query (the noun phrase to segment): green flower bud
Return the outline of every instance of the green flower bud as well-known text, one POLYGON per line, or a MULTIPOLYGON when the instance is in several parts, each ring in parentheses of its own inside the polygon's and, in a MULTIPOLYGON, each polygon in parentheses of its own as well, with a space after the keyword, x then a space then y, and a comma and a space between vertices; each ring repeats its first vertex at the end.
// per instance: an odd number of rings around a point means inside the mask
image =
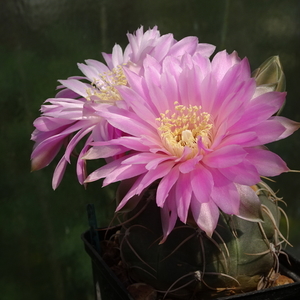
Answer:
POLYGON ((272 56, 262 63, 257 69, 253 71, 252 76, 256 79, 257 85, 258 86, 263 86, 269 89, 269 91, 276 91, 281 92, 285 91, 286 84, 285 80, 285 76, 283 72, 281 64, 279 58, 279 56, 272 56))
MULTIPOLYGON (((280 92, 284 92, 286 87, 286 82, 284 73, 278 56, 272 56, 263 62, 257 69, 252 72, 252 77, 255 78, 257 86, 257 92, 256 90, 257 95, 269 92, 275 91, 280 92)), ((284 103, 276 115, 279 115, 282 110, 285 103, 284 103)))

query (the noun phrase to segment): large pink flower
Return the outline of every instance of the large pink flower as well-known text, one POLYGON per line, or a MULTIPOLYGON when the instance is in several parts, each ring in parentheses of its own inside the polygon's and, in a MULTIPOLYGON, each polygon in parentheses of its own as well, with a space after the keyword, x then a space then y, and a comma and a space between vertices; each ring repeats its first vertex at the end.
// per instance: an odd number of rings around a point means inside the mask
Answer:
POLYGON ((66 149, 54 172, 52 184, 54 189, 60 184, 67 164, 71 162, 70 157, 79 141, 87 135, 86 141, 79 153, 77 163, 77 177, 81 184, 86 177, 85 161, 81 159, 89 148, 91 142, 111 139, 121 136, 122 132, 106 122, 97 112, 102 110, 103 105, 114 105, 118 102, 122 102, 122 97, 117 88, 119 86, 128 86, 128 82, 123 71, 124 66, 137 74, 143 75, 143 61, 149 55, 157 61, 162 61, 168 55, 179 57, 186 53, 192 54, 198 52, 205 56, 210 56, 214 50, 214 46, 207 44, 199 44, 196 37, 188 37, 177 42, 171 33, 161 36, 156 26, 144 33, 142 27, 137 30, 136 35, 128 34, 129 44, 123 52, 119 45, 115 45, 111 54, 102 53, 107 65, 95 60, 87 60, 85 64, 77 64, 85 77, 72 77, 66 80, 59 80, 62 85, 58 87, 61 91, 53 98, 48 99, 41 109, 42 115, 33 122, 36 129, 32 135, 32 139, 35 143, 32 155, 32 170, 38 170, 48 165, 58 153, 65 144, 66 149))
POLYGON ((121 137, 102 142, 95 142, 84 158, 90 159, 110 156, 110 153, 121 155, 120 158, 111 162, 89 175, 85 182, 91 182, 105 177, 103 186, 135 177, 131 188, 121 201, 117 209, 120 210, 133 196, 138 195, 153 183, 158 181, 156 200, 162 212, 162 222, 165 237, 171 232, 178 217, 182 222, 186 223, 190 212, 199 227, 209 235, 213 233, 219 217, 219 209, 228 214, 237 215, 248 220, 257 220, 260 216, 260 201, 251 186, 260 182, 260 176, 274 176, 289 170, 284 161, 277 155, 269 150, 263 145, 286 137, 299 128, 299 124, 283 117, 273 116, 283 104, 286 94, 278 92, 261 92, 256 86, 255 80, 251 76, 249 65, 247 59, 240 60, 236 53, 228 54, 224 51, 216 54, 212 61, 198 53, 175 57, 169 56, 160 62, 149 56, 144 61, 144 75, 140 76, 128 69, 124 68, 130 88, 126 86, 119 87, 118 91, 126 105, 106 106, 97 113, 107 120, 109 124, 125 134, 121 137))

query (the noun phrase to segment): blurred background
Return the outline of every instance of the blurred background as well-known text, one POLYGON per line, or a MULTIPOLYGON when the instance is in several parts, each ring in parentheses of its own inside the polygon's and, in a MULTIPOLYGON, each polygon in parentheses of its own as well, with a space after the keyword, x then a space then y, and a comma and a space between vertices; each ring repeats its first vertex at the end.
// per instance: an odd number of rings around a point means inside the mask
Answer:
MULTIPOLYGON (((30 140, 34 119, 39 116, 39 109, 44 100, 55 95, 57 80, 81 74, 76 64, 90 58, 102 61, 101 52, 110 52, 115 43, 126 46, 127 42, 126 33, 135 31, 141 24, 147 29, 157 24, 162 34, 172 32, 177 40, 189 35, 197 35, 200 41, 216 45, 218 51, 226 48, 229 52, 236 50, 241 57, 248 56, 253 70, 271 55, 279 55, 286 75, 288 96, 282 115, 300 121, 299 89, 300 69, 299 45, 300 37, 300 0, 254 0, 250 1, 232 0, 188 0, 147 0, 143 1, 121 0, 0 0, 0 51, 1 65, 0 69, 1 143, 1 164, 0 257, 0 283, 1 299, 11 300, 62 299, 93 299, 92 272, 89 258, 84 250, 80 235, 87 229, 86 204, 91 202, 96 205, 99 226, 104 226, 109 222, 114 206, 113 200, 114 188, 102 189, 99 182, 90 184, 86 190, 78 184, 75 175, 74 165, 69 166, 64 179, 56 192, 51 189, 52 173, 57 162, 38 172, 30 173, 30 156, 33 144, 30 140)), ((299 227, 300 223, 300 173, 290 173, 279 176, 273 186, 289 205, 285 208, 290 220, 290 240, 294 247, 287 249, 300 259, 299 227)), ((271 149, 282 157, 291 169, 300 169, 300 131, 285 140, 270 145, 271 149)))

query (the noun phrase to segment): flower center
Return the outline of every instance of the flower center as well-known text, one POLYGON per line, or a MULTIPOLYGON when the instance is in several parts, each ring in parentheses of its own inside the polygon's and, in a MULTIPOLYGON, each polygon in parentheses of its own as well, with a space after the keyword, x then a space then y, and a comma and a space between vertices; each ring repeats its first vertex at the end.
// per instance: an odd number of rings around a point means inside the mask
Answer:
POLYGON ((210 114, 206 112, 201 112, 201 106, 194 106, 190 105, 188 106, 180 105, 175 101, 175 112, 171 114, 169 110, 160 114, 160 118, 156 118, 160 123, 158 129, 161 133, 161 138, 166 149, 176 156, 181 157, 185 147, 189 147, 191 151, 188 156, 188 158, 192 158, 199 153, 198 141, 201 136, 203 144, 207 147, 210 145, 210 134, 213 126, 210 120, 210 114))
POLYGON ((122 99, 121 96, 115 86, 127 85, 127 80, 125 75, 121 66, 117 66, 116 68, 112 69, 112 71, 99 74, 99 78, 94 80, 91 88, 87 89, 88 96, 85 98, 89 101, 104 103, 102 102, 114 104, 114 102, 122 99))

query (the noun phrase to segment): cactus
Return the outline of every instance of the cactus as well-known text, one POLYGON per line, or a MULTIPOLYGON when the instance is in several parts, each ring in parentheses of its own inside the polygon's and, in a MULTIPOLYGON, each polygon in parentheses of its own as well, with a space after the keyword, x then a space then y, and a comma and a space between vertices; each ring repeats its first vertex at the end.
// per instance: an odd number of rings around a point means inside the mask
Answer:
POLYGON ((212 237, 208 236, 196 226, 191 223, 185 224, 178 221, 174 229, 165 242, 160 244, 162 233, 160 217, 160 211, 155 202, 155 189, 149 189, 143 196, 144 201, 140 201, 136 208, 126 214, 126 220, 123 224, 120 235, 120 252, 122 260, 126 267, 130 276, 134 281, 147 283, 157 290, 166 295, 181 299, 206 299, 216 295, 221 296, 231 293, 241 293, 270 286, 279 271, 278 255, 285 240, 278 229, 281 210, 278 206, 279 199, 266 184, 262 183, 256 187, 261 203, 264 222, 252 222, 244 220, 235 216, 231 216, 221 213, 217 227, 212 237))

